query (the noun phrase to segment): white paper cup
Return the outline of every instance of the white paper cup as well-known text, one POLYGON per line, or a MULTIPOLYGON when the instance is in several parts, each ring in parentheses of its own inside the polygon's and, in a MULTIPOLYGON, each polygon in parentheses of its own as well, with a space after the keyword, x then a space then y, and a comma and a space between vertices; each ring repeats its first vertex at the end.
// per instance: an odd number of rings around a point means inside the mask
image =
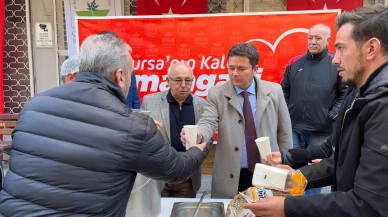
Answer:
MULTIPOLYGON (((198 126, 194 125, 184 125, 184 131, 186 136, 189 137, 192 141, 196 143, 197 138, 197 134, 198 126)), ((186 143, 186 149, 187 151, 190 147, 189 143, 187 141, 186 143)))
POLYGON ((271 152, 271 148, 270 144, 269 137, 265 136, 266 137, 260 137, 255 140, 256 144, 257 144, 261 157, 262 160, 265 159, 266 155, 270 154, 271 152))

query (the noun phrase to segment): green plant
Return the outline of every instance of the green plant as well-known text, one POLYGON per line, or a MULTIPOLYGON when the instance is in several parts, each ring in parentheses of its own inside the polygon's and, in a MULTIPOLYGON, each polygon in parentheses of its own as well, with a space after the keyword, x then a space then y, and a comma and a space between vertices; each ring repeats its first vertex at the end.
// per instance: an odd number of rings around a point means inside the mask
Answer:
POLYGON ((90 11, 96 11, 96 9, 97 9, 99 5, 96 5, 96 4, 95 0, 93 0, 91 4, 90 5, 87 1, 88 9, 90 11))

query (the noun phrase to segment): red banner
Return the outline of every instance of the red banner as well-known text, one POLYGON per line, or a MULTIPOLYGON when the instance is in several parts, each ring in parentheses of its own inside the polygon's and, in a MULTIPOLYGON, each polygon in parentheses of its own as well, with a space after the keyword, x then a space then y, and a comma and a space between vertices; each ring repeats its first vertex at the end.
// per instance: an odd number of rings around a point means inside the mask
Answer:
POLYGON ((5 13, 5 1, 2 0, 0 4, 0 46, 0 66, 2 66, 0 69, 0 114, 3 114, 4 112, 4 100, 3 81, 3 61, 4 43, 4 31, 5 13))
POLYGON ((153 15, 174 14, 207 14, 207 0, 138 0, 137 3, 137 15, 153 15))
POLYGON ((288 11, 301 10, 312 10, 333 9, 341 9, 341 11, 349 11, 353 10, 357 8, 363 7, 363 0, 287 0, 287 9, 288 11))
MULTIPOLYGON (((177 16, 156 16, 140 17, 142 16, 99 18, 87 18, 79 17, 77 21, 78 25, 78 34, 80 44, 88 36, 104 30, 113 30, 133 48, 134 67, 136 71, 137 85, 141 99, 144 95, 168 89, 166 79, 167 70, 171 63, 183 60, 187 61, 193 69, 195 79, 193 83, 192 92, 197 95, 206 97, 209 88, 226 82, 229 78, 227 67, 227 55, 230 48, 236 43, 249 41, 257 47, 260 54, 259 69, 257 73, 262 79, 280 83, 286 66, 291 58, 307 51, 307 36, 308 28, 318 23, 323 23, 333 28, 338 11, 317 11, 304 14, 296 14, 288 12, 282 12, 270 14, 229 14, 194 16, 183 15, 177 16)), ((333 41, 328 47, 333 50, 333 41)), ((331 37, 335 39, 334 30, 331 37)))

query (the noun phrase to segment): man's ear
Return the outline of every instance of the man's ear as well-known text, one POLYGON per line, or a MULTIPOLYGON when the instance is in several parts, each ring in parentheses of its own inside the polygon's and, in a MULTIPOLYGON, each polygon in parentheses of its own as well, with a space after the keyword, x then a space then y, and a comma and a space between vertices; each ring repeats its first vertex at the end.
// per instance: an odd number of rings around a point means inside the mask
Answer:
POLYGON ((253 73, 256 74, 257 74, 258 69, 258 65, 256 65, 253 69, 253 73))
POLYGON ((371 59, 375 58, 378 53, 381 52, 381 43, 379 39, 375 38, 372 38, 366 42, 364 46, 366 47, 366 58, 367 60, 371 60, 371 59))
POLYGON ((66 83, 68 83, 73 82, 76 78, 76 76, 74 74, 70 73, 66 75, 66 83))
POLYGON ((124 88, 125 86, 125 79, 126 79, 124 70, 120 68, 118 69, 117 70, 114 75, 113 81, 119 85, 119 87, 124 88))
POLYGON ((332 37, 328 37, 327 40, 328 44, 330 42, 331 38, 332 37))

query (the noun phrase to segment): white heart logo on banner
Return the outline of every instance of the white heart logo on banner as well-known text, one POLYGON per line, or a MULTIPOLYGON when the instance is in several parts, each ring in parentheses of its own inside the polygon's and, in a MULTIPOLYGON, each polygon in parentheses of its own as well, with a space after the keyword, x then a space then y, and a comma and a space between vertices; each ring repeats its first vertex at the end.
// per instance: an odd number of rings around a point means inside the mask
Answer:
POLYGON ((257 38, 259 39, 252 39, 247 41, 247 43, 252 42, 261 42, 265 44, 270 47, 274 53, 277 47, 277 46, 282 39, 287 36, 291 34, 301 32, 299 33, 304 33, 308 34, 308 32, 309 30, 305 28, 296 28, 287 31, 280 35, 275 42, 274 45, 273 45, 267 41, 263 39, 257 38))

